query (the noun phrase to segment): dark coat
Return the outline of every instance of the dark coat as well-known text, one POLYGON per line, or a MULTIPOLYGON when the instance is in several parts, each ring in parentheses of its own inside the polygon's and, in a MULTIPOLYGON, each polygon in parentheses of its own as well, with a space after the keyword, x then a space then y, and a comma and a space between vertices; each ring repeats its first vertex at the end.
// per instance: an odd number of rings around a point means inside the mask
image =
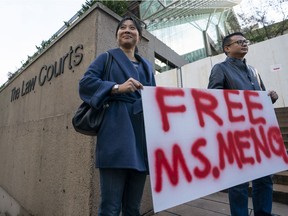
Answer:
POLYGON ((246 60, 242 61, 235 58, 227 57, 225 61, 214 65, 212 69, 210 74, 208 88, 211 89, 227 89, 250 90, 265 90, 265 87, 262 81, 260 76, 252 66, 246 64, 246 60))
POLYGON ((91 64, 80 81, 79 86, 79 91, 81 99, 97 109, 102 106, 104 102, 109 101, 109 107, 106 111, 102 124, 97 136, 96 157, 96 167, 101 168, 128 168, 135 169, 139 171, 148 171, 147 152, 141 96, 140 90, 133 93, 111 95, 111 89, 116 84, 122 84, 131 77, 139 81, 145 86, 155 86, 155 80, 151 63, 147 60, 136 54, 135 56, 139 62, 141 62, 144 68, 145 73, 139 73, 121 49, 117 48, 108 51, 112 57, 109 81, 104 81, 100 78, 103 77, 103 73, 107 56, 107 53, 100 54, 91 64))

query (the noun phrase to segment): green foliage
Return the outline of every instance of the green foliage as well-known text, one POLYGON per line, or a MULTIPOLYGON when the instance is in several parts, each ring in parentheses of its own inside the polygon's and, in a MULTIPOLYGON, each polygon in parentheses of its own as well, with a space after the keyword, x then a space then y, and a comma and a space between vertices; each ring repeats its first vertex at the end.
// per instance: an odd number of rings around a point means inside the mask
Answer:
POLYGON ((83 3, 82 6, 81 15, 85 13, 86 11, 92 7, 95 2, 96 4, 96 1, 92 0, 86 0, 84 5, 83 3))
POLYGON ((282 35, 288 32, 288 20, 284 20, 284 21, 267 26, 265 26, 262 28, 252 29, 254 28, 248 29, 244 29, 244 33, 247 38, 252 42, 254 43, 264 41, 264 40, 276 37, 280 35, 282 35))
POLYGON ((246 35, 250 41, 254 42, 258 42, 273 38, 284 34, 288 29, 288 25, 287 21, 288 15, 287 11, 284 9, 281 1, 271 0, 263 1, 263 4, 254 4, 253 1, 250 1, 250 12, 248 8, 240 13, 237 14, 242 25, 242 30, 246 35), (274 20, 274 17, 269 16, 269 12, 273 11, 275 13, 282 16, 282 21, 276 23, 276 20, 274 20))
POLYGON ((121 16, 127 11, 128 5, 128 1, 106 0, 86 0, 85 4, 82 4, 82 10, 77 13, 80 13, 82 15, 84 13, 92 7, 95 3, 99 2, 101 3, 110 9, 117 14, 121 16))
POLYGON ((106 6, 110 9, 117 14, 121 16, 127 12, 128 5, 127 1, 115 1, 111 0, 109 1, 104 0, 100 1, 97 2, 100 2, 106 6))

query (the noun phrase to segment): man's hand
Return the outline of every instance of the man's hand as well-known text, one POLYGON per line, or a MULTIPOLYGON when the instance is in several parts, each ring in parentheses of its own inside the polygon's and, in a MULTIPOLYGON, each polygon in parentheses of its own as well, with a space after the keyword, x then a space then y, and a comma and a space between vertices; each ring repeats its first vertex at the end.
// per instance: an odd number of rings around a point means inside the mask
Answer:
POLYGON ((278 97, 278 94, 273 90, 272 90, 268 92, 268 97, 269 95, 273 104, 277 101, 278 97))

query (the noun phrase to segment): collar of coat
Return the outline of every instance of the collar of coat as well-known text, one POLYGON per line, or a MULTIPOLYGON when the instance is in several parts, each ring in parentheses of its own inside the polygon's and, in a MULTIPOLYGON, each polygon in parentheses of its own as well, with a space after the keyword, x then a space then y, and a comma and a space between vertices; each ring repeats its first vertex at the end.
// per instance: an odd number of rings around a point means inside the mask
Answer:
MULTIPOLYGON (((137 71, 135 67, 134 67, 132 63, 126 55, 120 48, 115 48, 117 49, 112 49, 107 51, 112 55, 114 61, 116 61, 120 68, 124 71, 133 71, 133 73, 131 73, 131 75, 134 79, 138 80, 137 71)), ((151 65, 148 61, 139 55, 135 53, 135 57, 138 61, 142 63, 146 74, 146 77, 149 78, 151 77, 150 73, 154 74, 153 73, 151 65)))

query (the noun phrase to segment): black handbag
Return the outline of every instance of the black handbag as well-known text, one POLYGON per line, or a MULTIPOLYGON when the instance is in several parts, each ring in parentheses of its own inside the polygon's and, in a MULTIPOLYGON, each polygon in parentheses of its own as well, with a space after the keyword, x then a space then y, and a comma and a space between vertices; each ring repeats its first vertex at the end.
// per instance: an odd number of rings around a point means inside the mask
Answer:
MULTIPOLYGON (((85 102, 83 102, 78 109, 72 119, 72 124, 75 130, 80 133, 85 135, 92 136, 97 136, 100 127, 104 117, 105 111, 109 106, 108 102, 103 105, 100 109, 95 109, 85 102)), ((109 78, 110 70, 112 59, 111 55, 107 51, 107 59, 105 65, 104 71, 103 80, 108 80, 109 78)))

